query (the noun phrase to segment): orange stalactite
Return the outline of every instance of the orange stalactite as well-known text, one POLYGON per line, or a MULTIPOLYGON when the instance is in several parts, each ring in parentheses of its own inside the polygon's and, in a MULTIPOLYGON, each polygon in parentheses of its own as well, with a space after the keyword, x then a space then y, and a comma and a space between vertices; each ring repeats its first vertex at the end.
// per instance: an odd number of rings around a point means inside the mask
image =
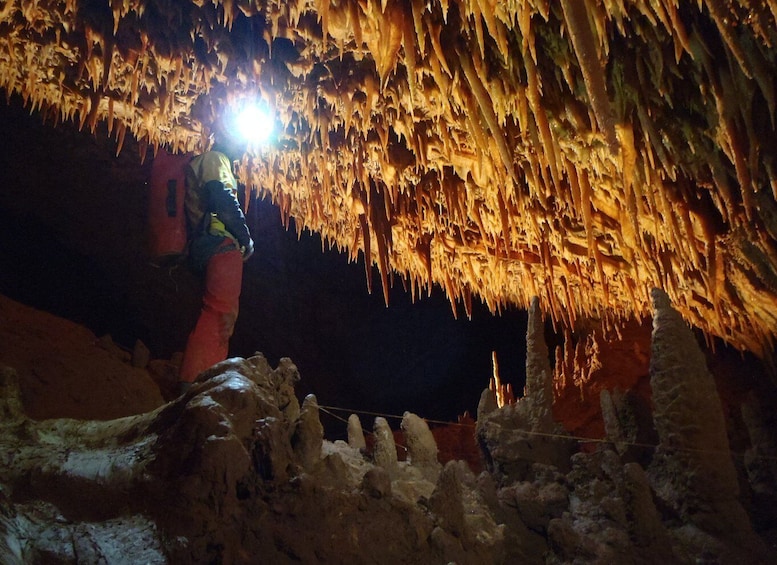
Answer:
POLYGON ((205 147, 217 112, 231 101, 259 93, 280 113, 280 142, 248 160, 242 176, 258 194, 278 203, 285 224, 315 230, 353 259, 363 252, 367 272, 377 264, 386 300, 392 271, 420 286, 445 288, 452 303, 480 298, 495 309, 504 303, 523 307, 537 291, 556 322, 570 324, 584 316, 644 317, 650 310, 649 287, 665 287, 692 325, 760 355, 777 334, 777 321, 768 313, 777 292, 752 278, 777 276, 771 215, 777 190, 774 83, 777 38, 774 3, 758 7, 747 19, 726 2, 684 3, 662 0, 651 3, 563 2, 495 2, 491 0, 342 0, 258 6, 218 0, 165 15, 174 6, 160 1, 112 3, 104 21, 88 5, 70 0, 52 0, 45 4, 8 0, 1 11, 0 85, 9 97, 18 92, 32 110, 96 130, 103 121, 121 149, 127 133, 147 144, 194 152, 205 147), (764 242, 756 255, 749 241, 764 242), (444 179, 432 187, 426 178, 444 179))

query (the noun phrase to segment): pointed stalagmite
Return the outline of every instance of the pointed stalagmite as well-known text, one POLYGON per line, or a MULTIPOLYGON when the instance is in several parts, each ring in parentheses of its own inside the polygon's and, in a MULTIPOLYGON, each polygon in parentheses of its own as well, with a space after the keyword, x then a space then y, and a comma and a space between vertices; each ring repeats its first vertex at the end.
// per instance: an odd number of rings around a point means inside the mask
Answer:
POLYGON ((318 404, 315 395, 310 394, 305 397, 302 405, 294 439, 295 451, 300 458, 304 468, 308 470, 312 470, 321 458, 324 433, 322 425, 320 421, 318 404))
POLYGON ((496 396, 494 391, 486 389, 482 392, 478 410, 476 436, 483 451, 488 466, 496 472, 515 479, 526 479, 532 476, 535 464, 566 468, 569 464, 569 457, 577 448, 576 442, 570 440, 564 428, 554 421, 552 412, 553 398, 553 374, 551 370, 547 345, 544 338, 544 326, 538 298, 534 296, 529 313, 526 340, 526 387, 524 396, 513 404, 509 404, 500 409, 496 409, 496 396))
POLYGON ((441 466, 438 460, 438 449, 437 444, 426 422, 421 418, 416 415, 409 412, 405 412, 402 419, 401 426, 408 451, 408 460, 414 466, 431 475, 436 475, 439 471, 441 466))
POLYGON ((431 510, 437 515, 439 521, 444 527, 460 537, 465 534, 465 520, 463 498, 463 486, 459 476, 459 466, 457 462, 451 461, 443 467, 438 482, 429 502, 431 510))
POLYGON ((479 422, 484 421, 484 419, 498 408, 496 392, 490 388, 487 388, 482 391, 477 408, 477 421, 479 422))
POLYGON ((535 296, 532 300, 528 313, 528 324, 526 338, 526 382, 524 396, 521 402, 526 402, 530 404, 529 415, 533 429, 544 429, 549 430, 556 427, 552 415, 553 389, 553 375, 550 363, 549 351, 545 341, 543 316, 539 306, 539 298, 535 296))
POLYGON ((363 431, 359 417, 355 414, 351 414, 348 419, 347 428, 347 433, 348 443, 352 448, 361 450, 366 449, 366 443, 363 431))
POLYGON ((391 473, 395 469, 398 460, 395 441, 390 427, 384 417, 376 417, 374 424, 375 443, 374 450, 374 458, 375 464, 382 467, 391 473))
POLYGON ((649 471, 653 487, 660 499, 673 508, 683 520, 691 522, 707 532, 739 540, 745 546, 753 544, 754 551, 761 546, 754 539, 749 519, 738 500, 739 485, 729 445, 726 423, 714 380, 693 332, 671 304, 668 296, 662 289, 652 289, 651 294, 654 306, 650 379, 654 409, 653 417, 660 441, 649 471))
POLYGON ((635 438, 627 436, 627 432, 620 421, 617 407, 610 392, 606 389, 601 391, 600 396, 600 402, 605 429, 607 438, 612 441, 616 451, 622 455, 625 451, 627 441, 634 441, 635 438))

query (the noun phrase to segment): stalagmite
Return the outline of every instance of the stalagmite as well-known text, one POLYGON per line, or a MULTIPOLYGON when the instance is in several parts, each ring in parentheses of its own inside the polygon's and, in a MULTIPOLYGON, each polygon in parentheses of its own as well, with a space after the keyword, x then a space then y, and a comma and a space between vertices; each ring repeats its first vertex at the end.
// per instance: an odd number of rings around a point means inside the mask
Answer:
POLYGON ((551 431, 556 427, 552 415, 553 389, 553 374, 550 364, 549 352, 545 341, 543 317, 539 307, 539 300, 536 296, 531 299, 526 339, 526 383, 523 397, 520 402, 529 405, 528 415, 532 429, 551 431))
POLYGON ((450 462, 442 469, 437 486, 429 501, 430 507, 435 514, 440 517, 441 523, 448 530, 458 537, 463 537, 466 532, 463 498, 463 486, 459 477, 459 470, 457 462, 450 462))
POLYGON ((374 450, 374 456, 375 464, 383 468, 390 473, 394 472, 398 460, 395 441, 391 430, 385 418, 381 417, 376 417, 374 424, 375 443, 374 450))
POLYGON ((425 476, 435 481, 441 467, 438 461, 438 450, 436 442, 426 422, 416 415, 409 412, 405 412, 402 419, 401 425, 408 452, 408 458, 412 465, 422 470, 425 476))
POLYGON ((362 450, 366 449, 366 442, 360 420, 356 414, 351 414, 348 419, 347 432, 348 444, 353 448, 362 450))
POLYGON ((533 297, 530 310, 526 338, 526 386, 523 397, 513 404, 494 410, 496 403, 496 393, 488 389, 484 390, 480 400, 476 430, 476 436, 483 451, 487 463, 494 473, 512 480, 530 480, 536 470, 536 466, 550 465, 564 470, 568 467, 570 455, 577 449, 576 442, 570 441, 567 433, 553 418, 552 410, 553 398, 553 375, 550 365, 548 350, 544 337, 544 325, 537 297, 533 297))
POLYGON ((738 541, 757 554, 764 549, 753 534, 748 517, 738 499, 739 487, 730 449, 725 420, 713 377, 707 368, 705 359, 692 331, 673 308, 664 290, 652 289, 651 294, 654 307, 650 377, 654 410, 653 417, 660 441, 649 471, 652 486, 663 503, 672 507, 683 520, 691 522, 706 532, 738 541))
POLYGON ((295 431, 294 442, 295 450, 302 462, 305 469, 312 470, 321 458, 321 452, 324 434, 323 427, 320 421, 318 404, 315 395, 309 394, 304 399, 300 413, 299 420, 295 431))
POLYGON ((481 422, 485 420, 487 416, 499 408, 496 395, 496 391, 488 387, 482 391, 477 408, 477 421, 481 422))
POLYGON ((365 493, 374 498, 379 499, 390 497, 392 494, 392 483, 390 475, 383 467, 375 467, 368 470, 364 475, 362 481, 361 488, 365 493))
POLYGON ((626 450, 629 442, 633 443, 636 439, 636 430, 634 426, 630 426, 621 421, 625 417, 618 409, 612 395, 605 389, 600 394, 600 401, 607 438, 612 441, 617 452, 622 455, 626 450))

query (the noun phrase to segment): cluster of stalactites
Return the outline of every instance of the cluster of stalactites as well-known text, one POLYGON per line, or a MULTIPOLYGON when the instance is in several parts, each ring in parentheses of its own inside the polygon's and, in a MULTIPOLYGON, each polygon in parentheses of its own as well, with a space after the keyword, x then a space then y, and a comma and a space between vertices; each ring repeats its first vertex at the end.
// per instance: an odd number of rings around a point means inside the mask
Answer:
POLYGON ((240 172, 246 182, 273 197, 285 222, 321 233, 325 241, 379 268, 386 300, 393 273, 417 296, 437 283, 469 313, 475 296, 497 312, 508 305, 526 306, 535 294, 555 321, 571 327, 578 317, 617 318, 650 314, 650 288, 664 288, 685 318, 707 332, 759 353, 777 331, 777 272, 773 236, 777 234, 777 170, 774 165, 776 3, 657 2, 442 0, 308 0, 295 2, 181 3, 146 0, 110 3, 112 13, 92 14, 75 0, 47 2, 47 13, 30 0, 9 0, 0 15, 9 47, 0 54, 0 87, 22 94, 31 106, 92 127, 104 120, 120 139, 128 129, 146 146, 166 144, 179 151, 201 149, 215 108, 253 92, 274 107, 280 126, 279 145, 247 152, 240 172))

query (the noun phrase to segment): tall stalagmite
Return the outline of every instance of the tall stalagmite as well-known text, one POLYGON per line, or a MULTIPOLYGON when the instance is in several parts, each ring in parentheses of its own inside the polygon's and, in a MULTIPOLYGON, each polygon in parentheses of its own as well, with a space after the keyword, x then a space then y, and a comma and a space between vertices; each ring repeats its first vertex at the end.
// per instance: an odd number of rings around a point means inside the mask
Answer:
POLYGON ((749 519, 740 502, 738 479, 729 446, 726 423, 714 379, 707 367, 706 360, 691 329, 672 306, 666 293, 658 288, 651 291, 654 308, 650 378, 654 408, 654 421, 660 442, 649 470, 652 486, 659 499, 674 511, 682 522, 692 524, 705 532, 731 540, 757 554, 762 545, 753 534, 749 519))
POLYGON ((506 481, 530 477, 535 472, 534 465, 552 465, 561 469, 569 468, 569 455, 577 448, 575 442, 570 440, 567 433, 553 418, 552 410, 553 400, 553 374, 550 367, 549 354, 544 335, 544 321, 536 296, 531 303, 526 339, 526 386, 525 395, 515 403, 497 409, 493 391, 488 389, 483 392, 478 409, 476 435, 485 455, 488 466, 498 474, 504 475, 506 481))
POLYGON ((539 297, 532 298, 528 314, 528 324, 526 338, 526 382, 524 395, 521 401, 532 429, 550 433, 563 430, 553 419, 552 411, 553 397, 553 372, 551 368, 549 353, 544 333, 545 327, 542 313, 540 309, 539 297))

